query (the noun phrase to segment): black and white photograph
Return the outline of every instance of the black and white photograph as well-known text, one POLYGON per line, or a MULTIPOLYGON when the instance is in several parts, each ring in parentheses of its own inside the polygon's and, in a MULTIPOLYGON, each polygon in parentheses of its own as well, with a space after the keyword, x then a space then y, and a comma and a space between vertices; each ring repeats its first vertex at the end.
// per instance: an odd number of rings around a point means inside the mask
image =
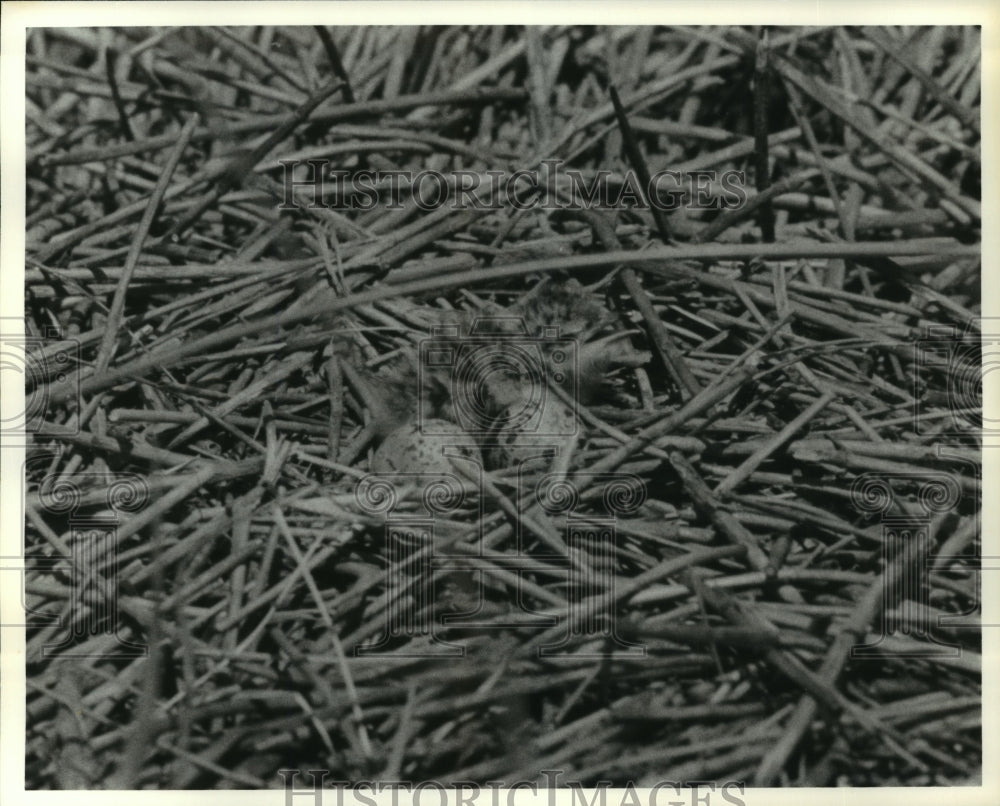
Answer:
POLYGON ((982 400, 989 370, 1000 362, 1000 320, 984 307, 983 184, 996 196, 982 156, 985 28, 972 22, 799 23, 775 8, 756 22, 673 23, 670 13, 594 23, 586 14, 472 22, 441 12, 325 14, 323 2, 283 22, 275 3, 267 23, 232 15, 147 22, 143 3, 83 25, 51 13, 21 29, 16 106, 5 104, 5 184, 25 196, 16 229, 4 221, 3 440, 4 713, 16 712, 17 757, 4 756, 25 790, 270 790, 271 803, 512 805, 550 793, 584 806, 747 806, 760 788, 941 788, 976 804, 997 745, 984 730, 983 591, 991 588, 983 463, 1000 435, 982 400))

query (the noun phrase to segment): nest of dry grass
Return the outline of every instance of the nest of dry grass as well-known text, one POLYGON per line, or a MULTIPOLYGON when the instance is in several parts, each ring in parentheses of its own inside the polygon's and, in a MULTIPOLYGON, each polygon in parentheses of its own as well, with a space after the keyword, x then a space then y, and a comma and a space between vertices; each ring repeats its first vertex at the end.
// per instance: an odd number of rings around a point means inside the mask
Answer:
MULTIPOLYGON (((29 391, 40 402, 28 451, 26 545, 30 557, 26 774, 29 788, 198 788, 282 786, 278 769, 330 769, 330 780, 546 781, 541 770, 561 770, 560 782, 708 780, 787 785, 919 785, 974 782, 980 773, 980 670, 976 572, 980 535, 979 34, 970 29, 370 28, 35 29, 28 34, 26 317, 35 352, 29 391), (456 508, 433 528, 452 559, 432 566, 427 544, 390 549, 386 517, 362 507, 356 490, 373 448, 365 404, 342 370, 347 342, 373 370, 419 338, 418 313, 512 304, 544 280, 582 283, 650 363, 615 373, 608 395, 581 407, 579 438, 556 471, 577 490, 578 530, 523 504, 514 475, 491 474, 475 505, 456 508), (687 197, 676 211, 632 203, 601 209, 486 208, 402 205, 286 204, 282 160, 325 159, 351 177, 364 170, 511 171, 554 158, 585 176, 642 177, 665 170, 743 172, 742 202, 727 209, 687 197), (608 526, 599 472, 638 481, 608 526)), ((425 513, 413 502, 399 504, 405 521, 425 513)))

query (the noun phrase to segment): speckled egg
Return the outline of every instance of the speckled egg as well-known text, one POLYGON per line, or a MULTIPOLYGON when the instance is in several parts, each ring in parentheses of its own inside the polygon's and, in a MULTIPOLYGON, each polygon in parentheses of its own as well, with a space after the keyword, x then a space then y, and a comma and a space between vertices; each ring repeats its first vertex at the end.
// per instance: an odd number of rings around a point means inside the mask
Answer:
POLYGON ((524 413, 524 405, 520 402, 507 407, 498 419, 499 427, 491 439, 487 455, 487 468, 495 470, 512 468, 523 462, 550 464, 553 458, 568 444, 579 428, 575 412, 562 402, 550 396, 543 404, 537 416, 526 421, 517 415, 524 413))
POLYGON ((441 474, 456 472, 446 451, 481 465, 480 452, 471 437, 459 426, 444 420, 425 420, 422 427, 415 422, 409 422, 390 432, 375 451, 369 469, 374 473, 408 473, 441 474))

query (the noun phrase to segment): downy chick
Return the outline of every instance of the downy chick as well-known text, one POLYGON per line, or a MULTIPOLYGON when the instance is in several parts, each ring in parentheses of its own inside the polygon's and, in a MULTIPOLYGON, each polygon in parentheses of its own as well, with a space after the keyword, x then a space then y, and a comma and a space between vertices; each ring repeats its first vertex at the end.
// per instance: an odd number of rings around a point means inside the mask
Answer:
POLYGON ((410 318, 449 325, 448 336, 430 338, 413 349, 407 349, 376 374, 345 366, 345 372, 368 408, 379 444, 370 467, 375 472, 449 472, 453 468, 446 452, 477 462, 480 458, 476 443, 486 446, 487 469, 505 469, 537 453, 539 446, 560 446, 578 430, 576 404, 590 401, 613 369, 644 364, 650 353, 633 349, 622 332, 593 338, 613 321, 605 306, 575 280, 559 282, 544 280, 508 308, 490 304, 477 313, 410 308, 410 318), (557 385, 571 402, 568 406, 551 388, 557 385))

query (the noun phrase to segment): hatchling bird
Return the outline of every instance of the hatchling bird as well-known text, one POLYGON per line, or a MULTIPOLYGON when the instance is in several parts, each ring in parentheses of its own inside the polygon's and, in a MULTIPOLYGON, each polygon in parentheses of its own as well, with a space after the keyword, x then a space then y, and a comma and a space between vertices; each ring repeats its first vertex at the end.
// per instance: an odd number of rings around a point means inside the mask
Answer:
POLYGON ((447 311, 451 337, 439 346, 451 348, 451 363, 430 367, 418 349, 406 349, 376 374, 345 365, 345 373, 361 395, 371 416, 378 445, 369 464, 373 473, 452 473, 455 459, 478 461, 484 457, 487 470, 507 469, 549 447, 556 449, 578 430, 576 403, 588 401, 613 369, 644 364, 650 353, 632 348, 623 332, 594 338, 613 321, 603 304, 575 280, 558 282, 544 280, 508 308, 490 304, 475 313, 447 311))
POLYGON ((649 360, 650 353, 633 349, 625 333, 614 333, 598 338, 593 338, 612 323, 612 318, 607 309, 574 279, 564 282, 542 282, 507 310, 523 319, 531 335, 537 338, 547 373, 510 374, 492 390, 492 398, 498 405, 486 455, 487 466, 492 469, 512 468, 525 461, 539 460, 544 464, 547 456, 557 451, 578 432, 577 405, 591 402, 611 371, 619 368, 640 366, 649 360), (566 350, 564 340, 568 340, 572 355, 559 359, 566 350), (547 329, 559 334, 550 339, 543 338, 547 329), (557 395, 552 386, 563 392, 557 395))

